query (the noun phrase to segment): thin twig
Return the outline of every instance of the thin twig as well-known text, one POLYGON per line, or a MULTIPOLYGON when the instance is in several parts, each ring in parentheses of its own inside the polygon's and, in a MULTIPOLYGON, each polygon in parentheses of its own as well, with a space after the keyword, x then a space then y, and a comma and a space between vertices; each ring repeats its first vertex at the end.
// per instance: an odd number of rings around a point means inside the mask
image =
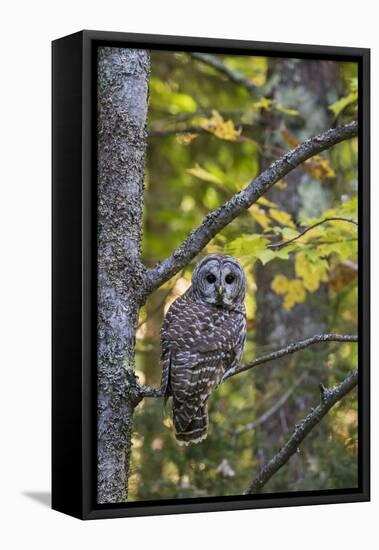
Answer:
POLYGON ((305 378, 305 373, 303 373, 275 404, 253 422, 249 423, 244 426, 233 431, 234 438, 244 432, 253 430, 259 426, 264 423, 270 418, 285 404, 296 388, 305 378))
MULTIPOLYGON (((331 341, 346 342, 358 342, 358 337, 354 335, 324 334, 321 334, 305 340, 292 343, 287 346, 276 351, 256 359, 253 361, 244 365, 238 365, 238 366, 228 370, 224 375, 222 382, 235 375, 248 370, 262 364, 279 359, 284 356, 294 353, 314 344, 331 341)), ((141 398, 146 397, 161 397, 163 394, 160 388, 152 388, 146 385, 139 385, 139 391, 141 398)))
POLYGON ((275 456, 264 465, 260 472, 253 480, 244 494, 254 494, 259 492, 262 488, 282 466, 286 464, 292 455, 298 451, 299 446, 311 431, 322 419, 335 404, 339 401, 357 385, 358 381, 358 370, 355 369, 339 384, 328 390, 321 385, 321 400, 319 404, 315 409, 311 411, 305 419, 296 425, 295 429, 288 441, 279 451, 275 456))
POLYGON ((257 87, 247 78, 238 71, 230 67, 223 62, 220 58, 210 54, 199 53, 191 52, 191 57, 213 68, 226 76, 233 82, 241 86, 247 90, 251 95, 261 95, 257 93, 257 87))
MULTIPOLYGON (((155 120, 151 127, 165 127, 171 125, 169 124, 186 122, 198 118, 207 118, 212 116, 214 109, 210 108, 208 109, 202 109, 192 112, 184 112, 173 114, 166 112, 161 112, 162 118, 164 114, 165 117, 158 120, 155 120)), ((220 109, 222 110, 217 110, 220 115, 224 118, 240 118, 249 115, 256 115, 256 111, 236 110, 224 110, 220 109)))
MULTIPOLYGON (((155 125, 150 127, 149 131, 149 137, 163 137, 172 135, 189 134, 205 134, 209 136, 217 137, 214 133, 199 125, 182 125, 167 127, 162 127, 155 125)), ((235 123, 235 127, 240 130, 252 129, 256 127, 256 125, 245 123, 235 123)), ((241 139, 245 136, 240 136, 241 139)), ((235 140, 238 141, 238 138, 235 140)))
POLYGON ((276 243, 272 243, 266 246, 269 248, 280 249, 290 244, 299 239, 304 235, 313 229, 325 223, 332 221, 341 221, 349 223, 358 226, 358 224, 355 220, 342 217, 328 217, 307 227, 296 236, 290 239, 276 243))
POLYGON ((258 358, 251 362, 244 365, 239 365, 228 370, 224 375, 222 380, 223 382, 232 376, 256 367, 256 366, 275 360, 279 359, 284 356, 297 352, 315 344, 332 341, 345 342, 358 342, 358 337, 354 335, 326 334, 322 334, 320 335, 316 335, 310 338, 300 341, 292 343, 285 347, 271 353, 258 358))
POLYGON ((141 398, 148 397, 159 398, 164 396, 164 391, 160 388, 153 388, 149 386, 145 385, 140 385, 139 388, 139 394, 141 398))
POLYGON ((200 225, 192 231, 183 243, 166 259, 152 269, 147 270, 144 283, 141 287, 139 298, 142 304, 149 293, 169 279, 192 260, 217 233, 253 204, 277 182, 306 160, 342 141, 356 136, 358 131, 358 124, 354 122, 328 131, 324 133, 307 140, 272 164, 254 180, 249 183, 245 189, 232 196, 224 205, 208 214, 200 225))

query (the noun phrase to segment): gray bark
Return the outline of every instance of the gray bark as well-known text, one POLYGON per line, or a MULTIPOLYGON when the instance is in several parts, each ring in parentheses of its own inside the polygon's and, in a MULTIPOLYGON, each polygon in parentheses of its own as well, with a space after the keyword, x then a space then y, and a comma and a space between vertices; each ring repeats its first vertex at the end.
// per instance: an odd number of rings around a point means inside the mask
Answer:
MULTIPOLYGON (((300 141, 329 127, 333 116, 328 107, 338 97, 336 88, 338 64, 330 61, 318 61, 287 59, 278 63, 279 80, 274 89, 274 99, 285 105, 299 110, 300 116, 287 121, 288 130, 300 141)), ((327 308, 322 306, 327 303, 325 288, 321 288, 306 302, 295 307, 290 311, 284 311, 281 305, 282 299, 271 290, 272 277, 278 272, 278 267, 283 268, 281 263, 274 262, 263 268, 259 265, 257 275, 257 313, 258 341, 269 347, 304 338, 313 334, 324 332, 326 325, 327 308)), ((309 217, 319 215, 330 205, 330 197, 326 187, 315 181, 301 169, 290 172, 285 180, 288 188, 284 191, 273 187, 266 196, 294 216, 295 221, 302 209, 307 208, 309 217)), ((290 278, 294 277, 290 267, 286 275, 290 278)))
MULTIPOLYGON (((300 116, 289 118, 286 122, 289 131, 300 141, 329 127, 332 121, 332 114, 327 106, 338 98, 337 85, 338 64, 330 61, 317 61, 294 59, 276 60, 273 68, 278 77, 273 92, 273 98, 280 103, 298 110, 300 116)), ((323 285, 304 302, 287 311, 282 307, 282 297, 277 295, 271 288, 272 279, 279 271, 292 280, 295 276, 293 264, 274 261, 264 267, 257 265, 257 342, 267 349, 284 346, 289 342, 306 339, 314 334, 320 334, 327 331, 328 301, 327 288, 323 285)), ((329 207, 331 198, 327 186, 316 181, 300 167, 290 173, 285 179, 287 187, 284 191, 274 187, 266 195, 269 200, 278 204, 280 208, 291 213, 295 222, 305 208, 309 217, 318 216, 329 207)), ((264 392, 270 381, 280 375, 271 371, 268 376, 258 376, 256 380, 257 386, 264 392)), ((270 427, 271 440, 278 439, 282 434, 282 428, 274 418, 270 427)), ((296 375, 289 356, 285 364, 287 380, 292 383, 296 375)), ((294 409, 287 405, 283 410, 289 425, 295 422, 294 409)), ((258 434, 262 445, 258 450, 261 460, 265 452, 267 439, 266 434, 258 434)), ((311 396, 303 392, 301 407, 307 408, 311 402, 311 396)), ((318 352, 322 354, 327 350, 319 345, 318 352)), ((296 463, 293 468, 301 468, 302 464, 296 463)))
POLYGON ((98 503, 114 503, 126 501, 128 490, 128 472, 131 447, 131 430, 133 410, 138 401, 134 365, 135 329, 139 308, 137 296, 146 271, 140 261, 141 223, 143 208, 143 189, 149 66, 149 56, 147 51, 143 50, 100 47, 98 57, 98 320, 98 353, 97 357, 98 373, 98 503))

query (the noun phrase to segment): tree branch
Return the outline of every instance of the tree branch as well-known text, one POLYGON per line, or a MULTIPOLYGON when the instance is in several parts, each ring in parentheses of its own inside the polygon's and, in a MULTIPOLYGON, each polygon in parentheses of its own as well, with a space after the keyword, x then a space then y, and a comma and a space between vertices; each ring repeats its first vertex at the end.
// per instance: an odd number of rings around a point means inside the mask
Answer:
POLYGON ((306 233, 323 224, 332 221, 341 221, 352 224, 358 226, 358 224, 355 220, 342 217, 328 217, 307 227, 296 236, 290 239, 276 243, 272 243, 266 246, 269 248, 280 249, 292 243, 300 238, 306 234, 306 233))
MULTIPOLYGON (((331 341, 344 342, 358 342, 358 337, 354 335, 326 334, 322 334, 320 335, 316 335, 308 339, 289 344, 289 345, 274 352, 258 358, 251 362, 244 365, 238 365, 238 366, 228 370, 224 375, 221 383, 222 383, 229 378, 235 375, 248 370, 262 364, 279 359, 284 356, 300 351, 314 344, 331 341)), ((162 388, 151 388, 150 386, 140 385, 139 388, 139 393, 140 399, 147 397, 162 397, 163 393, 162 388)))
POLYGON ((208 214, 203 221, 171 255, 155 267, 146 271, 145 283, 141 289, 140 294, 141 303, 145 300, 146 296, 170 278, 193 259, 215 235, 231 222, 242 212, 253 204, 277 182, 306 160, 342 141, 357 136, 358 130, 358 122, 352 122, 313 137, 307 140, 283 156, 262 173, 243 190, 237 193, 222 206, 208 214))
POLYGON ((285 347, 271 353, 258 358, 251 362, 244 365, 238 365, 226 371, 223 377, 222 382, 235 375, 253 368, 259 365, 282 358, 282 357, 302 350, 312 345, 324 342, 336 341, 339 342, 358 342, 358 337, 354 335, 326 334, 322 334, 320 335, 316 335, 310 338, 300 341, 292 343, 285 347))
MULTIPOLYGON (((156 125, 152 125, 149 130, 149 137, 163 137, 172 135, 183 134, 205 134, 212 137, 216 137, 214 133, 199 125, 184 125, 179 125, 168 127, 163 127, 156 125)), ((236 121, 235 126, 238 129, 244 130, 254 128, 256 127, 256 125, 247 123, 237 123, 236 121)))
POLYGON ((254 85, 249 79, 245 77, 238 71, 227 66, 220 58, 210 54, 199 53, 191 52, 191 57, 213 68, 222 74, 226 76, 233 82, 241 86, 247 90, 251 95, 257 95, 257 89, 254 85))
POLYGON ((296 388, 305 378, 305 373, 303 373, 288 390, 280 397, 278 401, 267 410, 258 418, 254 422, 249 423, 242 427, 234 430, 232 433, 234 439, 239 435, 244 432, 253 430, 257 427, 264 423, 270 418, 285 404, 296 388))
MULTIPOLYGON (((150 127, 151 128, 158 127, 162 128, 172 124, 184 123, 196 119, 205 117, 207 118, 212 116, 214 109, 210 108, 205 108, 190 112, 180 112, 176 114, 169 113, 165 111, 157 113, 161 114, 162 118, 154 121, 150 127), (165 118, 163 118, 164 114, 165 118)), ((234 119, 244 117, 242 116, 257 114, 253 111, 239 110, 217 110, 218 112, 223 118, 230 118, 234 119)))
POLYGON ((261 471, 253 480, 244 494, 254 494, 260 491, 262 488, 281 467, 286 464, 292 455, 296 453, 300 445, 313 428, 317 425, 333 406, 355 387, 358 382, 358 371, 356 368, 346 377, 344 381, 330 389, 327 389, 321 386, 321 400, 318 406, 301 422, 296 426, 295 430, 288 441, 272 459, 263 467, 261 471))

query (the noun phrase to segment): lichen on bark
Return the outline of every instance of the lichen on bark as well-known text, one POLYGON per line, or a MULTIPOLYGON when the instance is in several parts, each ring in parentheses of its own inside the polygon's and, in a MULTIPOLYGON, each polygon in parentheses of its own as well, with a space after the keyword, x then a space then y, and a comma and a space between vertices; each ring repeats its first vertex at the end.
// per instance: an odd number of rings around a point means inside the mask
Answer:
POLYGON ((146 50, 100 47, 98 51, 97 146, 98 161, 97 193, 98 245, 97 258, 98 264, 97 323, 98 437, 97 502, 102 504, 127 501, 128 485, 128 473, 131 444, 131 425, 135 399, 136 380, 134 370, 135 327, 140 306, 136 297, 144 276, 144 268, 140 260, 141 232, 141 222, 143 210, 144 173, 149 65, 149 55, 146 50))

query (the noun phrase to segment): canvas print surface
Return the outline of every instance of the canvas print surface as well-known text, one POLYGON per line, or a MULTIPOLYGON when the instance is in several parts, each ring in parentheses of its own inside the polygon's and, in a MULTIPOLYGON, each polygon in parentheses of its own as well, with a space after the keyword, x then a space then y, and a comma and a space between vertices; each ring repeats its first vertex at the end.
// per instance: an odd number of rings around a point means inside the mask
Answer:
POLYGON ((358 488, 358 401, 357 397, 358 271, 358 144, 356 120, 358 105, 358 68, 356 63, 313 59, 151 50, 100 46, 97 58, 97 493, 98 504, 309 492, 358 488))

